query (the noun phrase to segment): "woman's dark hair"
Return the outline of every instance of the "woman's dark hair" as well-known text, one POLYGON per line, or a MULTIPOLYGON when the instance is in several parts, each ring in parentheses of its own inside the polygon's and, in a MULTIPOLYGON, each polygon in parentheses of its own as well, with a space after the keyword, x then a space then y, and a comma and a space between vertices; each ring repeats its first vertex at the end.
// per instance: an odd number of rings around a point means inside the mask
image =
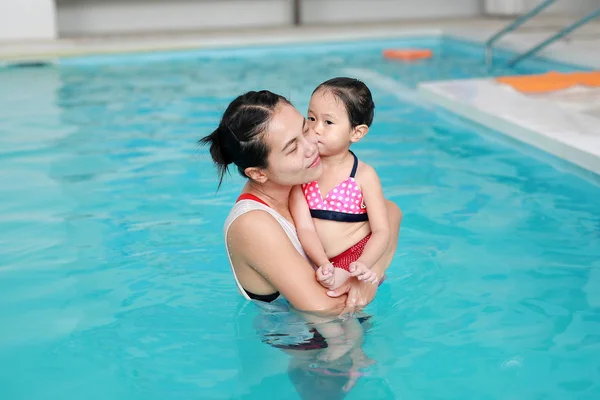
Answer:
POLYGON ((199 145, 210 145, 210 154, 218 170, 220 188, 225 174, 228 170, 229 164, 234 163, 242 176, 246 177, 244 170, 249 167, 266 168, 269 149, 262 137, 277 107, 281 103, 291 104, 286 98, 266 90, 260 91, 251 91, 239 96, 231 102, 225 111, 216 130, 207 136, 199 140, 199 145))
POLYGON ((320 84, 313 92, 313 95, 320 90, 325 90, 329 91, 335 96, 341 100, 347 111, 352 128, 362 124, 370 126, 373 120, 375 107, 370 90, 363 82, 357 79, 345 77, 336 77, 320 84))

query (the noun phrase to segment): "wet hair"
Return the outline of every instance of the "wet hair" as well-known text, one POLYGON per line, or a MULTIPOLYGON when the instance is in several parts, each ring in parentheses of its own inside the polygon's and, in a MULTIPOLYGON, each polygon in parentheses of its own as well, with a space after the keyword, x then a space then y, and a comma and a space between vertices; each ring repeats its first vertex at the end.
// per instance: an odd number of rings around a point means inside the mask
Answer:
POLYGON ((321 83, 313 92, 313 95, 320 90, 326 90, 342 101, 347 111, 351 126, 353 128, 359 125, 366 125, 370 127, 373 120, 375 107, 370 90, 363 82, 357 79, 345 77, 337 77, 321 83))
POLYGON ((210 154, 214 163, 217 167, 219 179, 219 189, 229 165, 233 162, 237 167, 238 171, 242 176, 247 177, 244 171, 249 167, 266 168, 269 148, 265 142, 263 135, 276 109, 281 103, 290 104, 288 100, 284 97, 266 90, 260 91, 251 91, 239 96, 231 102, 225 111, 217 128, 209 135, 198 140, 200 145, 210 145, 210 154))

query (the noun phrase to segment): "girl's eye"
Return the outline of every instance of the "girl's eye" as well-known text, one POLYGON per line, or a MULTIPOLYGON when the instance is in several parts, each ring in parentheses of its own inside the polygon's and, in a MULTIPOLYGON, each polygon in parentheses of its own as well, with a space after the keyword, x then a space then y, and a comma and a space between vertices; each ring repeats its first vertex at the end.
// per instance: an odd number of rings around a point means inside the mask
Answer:
POLYGON ((316 121, 315 120, 315 118, 313 117, 308 117, 307 119, 312 122, 316 121))
POLYGON ((328 120, 325 122, 329 125, 332 125, 333 123, 333 122, 328 120))

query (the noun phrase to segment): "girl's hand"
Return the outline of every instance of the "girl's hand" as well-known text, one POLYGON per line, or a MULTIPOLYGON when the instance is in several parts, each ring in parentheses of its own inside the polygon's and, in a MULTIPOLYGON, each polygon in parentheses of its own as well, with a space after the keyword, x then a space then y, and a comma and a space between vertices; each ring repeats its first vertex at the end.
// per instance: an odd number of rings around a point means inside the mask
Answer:
POLYGON ((375 284, 379 281, 377 274, 366 266, 365 264, 359 261, 357 261, 350 264, 349 267, 350 276, 356 277, 359 281, 363 281, 369 283, 375 284))
POLYGON ((318 281, 325 287, 330 288, 334 286, 335 280, 334 267, 330 262, 319 267, 316 272, 316 276, 318 281))

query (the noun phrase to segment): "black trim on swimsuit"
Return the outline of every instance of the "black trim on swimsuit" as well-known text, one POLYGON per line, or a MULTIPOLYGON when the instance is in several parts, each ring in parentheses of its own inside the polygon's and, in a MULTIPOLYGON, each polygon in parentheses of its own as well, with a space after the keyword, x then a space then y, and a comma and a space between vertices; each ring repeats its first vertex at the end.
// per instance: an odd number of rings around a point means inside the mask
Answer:
POLYGON ((344 222, 359 222, 368 221, 368 214, 350 214, 346 213, 327 210, 310 210, 311 217, 319 219, 331 220, 335 221, 344 222))
POLYGON ((261 295, 252 293, 244 289, 244 290, 251 299, 256 300, 257 300, 269 303, 273 301, 279 297, 280 293, 276 292, 272 294, 261 295))

